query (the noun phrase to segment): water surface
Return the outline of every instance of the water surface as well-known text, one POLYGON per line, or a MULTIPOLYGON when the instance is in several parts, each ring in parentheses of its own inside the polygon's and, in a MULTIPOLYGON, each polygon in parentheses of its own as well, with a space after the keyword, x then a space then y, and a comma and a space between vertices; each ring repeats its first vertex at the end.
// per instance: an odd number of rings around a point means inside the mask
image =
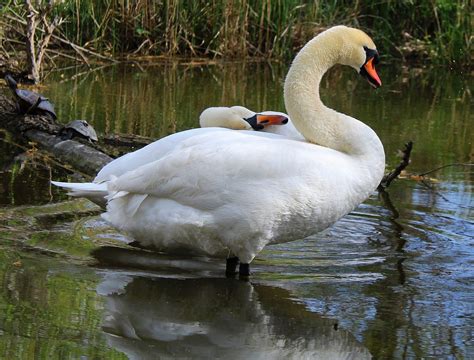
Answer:
MULTIPOLYGON (((222 277, 224 265, 220 260, 201 258, 175 258, 132 250, 121 243, 123 236, 100 220, 98 209, 85 200, 71 200, 48 184, 51 179, 75 180, 78 176, 27 144, 18 144, 9 134, 2 132, 0 193, 0 358, 232 358, 346 358, 398 358, 469 359, 474 355, 473 332, 474 223, 473 202, 474 167, 452 166, 432 173, 422 183, 417 177, 398 180, 389 188, 389 198, 376 194, 330 229, 308 239, 266 248, 253 262, 254 275, 249 283, 222 277)), ((198 125, 198 115, 207 106, 241 104, 255 110, 283 110, 282 84, 286 68, 279 64, 227 64, 195 66, 172 63, 152 66, 113 66, 87 72, 82 68, 72 68, 50 74, 43 92, 55 102, 59 117, 64 123, 76 118, 88 119, 100 134, 131 133, 157 138, 198 125)), ((337 68, 323 80, 322 93, 327 105, 367 122, 378 133, 386 149, 388 167, 397 164, 396 151, 409 139, 415 143, 409 171, 414 175, 449 163, 474 163, 471 79, 448 70, 381 69, 384 87, 375 92, 351 70, 337 68)))

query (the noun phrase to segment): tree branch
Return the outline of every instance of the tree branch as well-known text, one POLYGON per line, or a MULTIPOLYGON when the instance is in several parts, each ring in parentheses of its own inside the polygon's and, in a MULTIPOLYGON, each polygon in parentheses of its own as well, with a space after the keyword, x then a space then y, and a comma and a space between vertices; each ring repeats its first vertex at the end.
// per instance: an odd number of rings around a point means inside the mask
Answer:
POLYGON ((425 172, 419 174, 417 175, 422 177, 425 176, 429 174, 445 168, 455 166, 465 166, 469 167, 470 166, 474 166, 474 163, 450 163, 452 164, 447 164, 425 172))
POLYGON ((68 40, 63 38, 56 35, 52 35, 53 38, 61 42, 70 46, 77 52, 81 51, 87 53, 96 57, 102 59, 116 63, 120 62, 110 57, 108 57, 87 49, 76 44, 68 40))
POLYGON ((413 143, 414 142, 410 141, 405 144, 405 148, 402 151, 402 159, 398 166, 393 170, 385 175, 382 180, 378 187, 379 191, 386 189, 390 185, 393 180, 397 178, 404 169, 409 165, 410 161, 410 155, 413 147, 413 143))
POLYGON ((56 17, 54 19, 52 23, 50 24, 49 25, 46 17, 47 13, 43 13, 42 17, 42 21, 44 24, 46 28, 44 35, 41 41, 40 48, 38 52, 38 54, 36 58, 36 65, 39 70, 41 68, 41 64, 52 35, 56 27, 60 26, 62 24, 63 20, 63 19, 56 17))
POLYGON ((28 15, 27 16, 27 20, 26 27, 27 25, 26 40, 26 47, 27 59, 30 72, 33 78, 34 82, 39 82, 39 71, 37 67, 36 55, 35 46, 35 38, 36 28, 38 24, 36 17, 38 14, 31 3, 31 0, 25 0, 25 4, 28 15))
MULTIPOLYGON (((110 57, 103 55, 76 44, 66 39, 66 37, 53 34, 52 33, 51 38, 69 46, 77 53, 86 64, 88 64, 88 60, 83 53, 86 53, 97 58, 108 61, 114 63, 118 63, 119 61, 110 57)), ((22 24, 23 25, 27 25, 27 21, 22 18, 16 16, 12 16, 7 14, 6 13, 5 18, 13 22, 22 24)), ((14 30, 18 30, 8 23, 5 23, 6 26, 8 26, 14 30)), ((45 29, 39 28, 37 30, 44 33, 45 29)))

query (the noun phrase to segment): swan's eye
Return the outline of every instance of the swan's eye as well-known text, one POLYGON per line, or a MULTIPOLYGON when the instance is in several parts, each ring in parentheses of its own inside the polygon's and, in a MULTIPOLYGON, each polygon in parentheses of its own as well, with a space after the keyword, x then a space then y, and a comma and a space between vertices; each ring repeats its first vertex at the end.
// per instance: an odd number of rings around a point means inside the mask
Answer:
POLYGON ((364 48, 366 55, 366 60, 364 64, 365 65, 369 60, 373 58, 373 65, 377 65, 379 62, 379 56, 377 50, 368 48, 369 47, 364 46, 363 48, 364 48))
POLYGON ((379 56, 377 52, 374 56, 373 64, 376 65, 379 63, 379 56))
POLYGON ((257 119, 257 114, 256 114, 251 117, 247 118, 244 118, 245 121, 250 124, 250 125, 253 129, 257 131, 260 130, 264 129, 264 125, 260 124, 257 119))

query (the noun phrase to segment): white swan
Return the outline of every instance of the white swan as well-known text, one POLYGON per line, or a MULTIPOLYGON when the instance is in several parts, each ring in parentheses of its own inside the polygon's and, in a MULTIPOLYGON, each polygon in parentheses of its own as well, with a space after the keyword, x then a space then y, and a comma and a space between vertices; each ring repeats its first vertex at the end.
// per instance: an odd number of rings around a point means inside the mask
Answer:
POLYGON ((305 141, 305 139, 298 131, 287 114, 281 112, 271 111, 267 111, 256 113, 243 106, 234 106, 230 107, 211 107, 204 110, 200 115, 200 127, 210 127, 214 126, 240 130, 244 129, 248 130, 252 129, 280 135, 292 139, 305 141))
POLYGON ((52 181, 52 184, 69 190, 69 195, 76 197, 84 197, 104 208, 107 202, 105 198, 108 194, 107 183, 110 179, 117 177, 148 163, 158 160, 172 150, 189 137, 221 129, 214 128, 222 128, 236 130, 261 130, 270 129, 269 132, 278 133, 278 128, 285 124, 289 127, 280 134, 300 139, 304 139, 296 130, 292 124, 288 124, 288 116, 284 113, 268 111, 261 113, 255 113, 242 106, 232 107, 213 107, 205 109, 200 116, 200 126, 206 130, 195 129, 181 132, 157 141, 131 153, 126 154, 110 162, 101 169, 92 183, 72 183, 52 181))
POLYGON ((289 120, 288 115, 280 112, 274 112, 270 111, 262 113, 256 113, 242 106, 233 106, 231 107, 210 107, 203 110, 199 117, 200 127, 204 128, 209 127, 221 127, 238 130, 261 130, 270 125, 280 125, 287 124, 289 120))
POLYGON ((385 160, 383 145, 373 130, 356 119, 327 108, 319 99, 319 84, 324 73, 336 63, 352 66, 375 86, 382 85, 374 67, 378 59, 376 48, 372 40, 362 31, 344 26, 337 26, 323 32, 306 44, 296 57, 286 78, 284 91, 286 107, 295 127, 309 142, 295 141, 273 134, 212 128, 192 130, 172 135, 156 142, 164 154, 155 161, 147 160, 144 165, 137 167, 131 154, 127 165, 134 169, 108 181, 107 186, 109 200, 104 218, 114 226, 130 235, 141 244, 170 252, 179 251, 212 255, 229 255, 228 270, 232 272, 237 256, 241 263, 239 271, 243 275, 248 275, 250 262, 268 244, 284 242, 300 239, 325 229, 366 199, 379 183, 383 175, 385 160))

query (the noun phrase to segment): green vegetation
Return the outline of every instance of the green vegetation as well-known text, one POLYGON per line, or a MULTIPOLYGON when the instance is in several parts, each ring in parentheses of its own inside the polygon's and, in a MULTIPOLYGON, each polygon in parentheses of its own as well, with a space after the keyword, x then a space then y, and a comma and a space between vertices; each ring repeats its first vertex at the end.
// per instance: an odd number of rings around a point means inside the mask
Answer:
POLYGON ((0 337, 0 359, 126 359, 124 355, 109 347, 101 327, 103 301, 96 296, 95 287, 100 283, 100 279, 92 270, 38 254, 34 254, 15 251, 15 247, 2 247, 0 257, 0 321, 2 333, 0 337))
MULTIPOLYGON (((329 1, 265 0, 196 0, 192 1, 178 0, 108 0, 100 1, 66 0, 56 3, 53 11, 68 21, 60 26, 64 37, 77 44, 103 53, 149 55, 238 58, 249 57, 272 58, 289 58, 309 39, 326 27, 338 24, 344 24, 362 28, 372 35, 384 54, 395 58, 449 64, 458 63, 471 64, 471 6, 469 0, 414 0, 358 1, 336 0, 329 1)), ((6 14, 11 13, 22 14, 22 1, 16 0, 8 3, 1 11, 6 14)))

